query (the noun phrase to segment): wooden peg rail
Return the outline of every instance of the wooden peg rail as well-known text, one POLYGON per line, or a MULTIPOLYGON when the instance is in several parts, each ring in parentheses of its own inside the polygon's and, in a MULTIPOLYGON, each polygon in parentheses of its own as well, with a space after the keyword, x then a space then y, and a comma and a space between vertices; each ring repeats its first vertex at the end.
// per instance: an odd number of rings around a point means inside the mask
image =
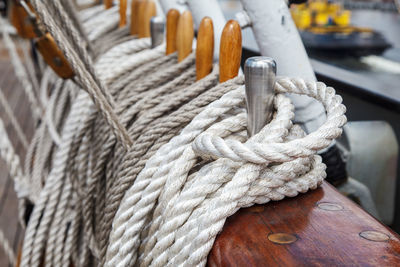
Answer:
POLYGON ((214 32, 212 18, 206 17, 202 19, 199 27, 197 39, 196 58, 196 76, 197 80, 201 79, 208 75, 212 70, 213 63, 214 45, 214 32))
POLYGON ((353 202, 339 193, 335 188, 325 182, 319 189, 291 198, 239 210, 236 214, 227 219, 222 232, 217 238, 208 259, 208 266, 350 266, 400 266, 400 242, 399 235, 383 225, 353 202))
POLYGON ((242 38, 241 29, 237 21, 233 20, 229 20, 225 26, 222 33, 220 47, 220 57, 219 61, 220 69, 220 82, 224 82, 237 76, 240 68, 240 64, 242 51, 242 38))
POLYGON ((179 11, 175 9, 172 9, 168 11, 166 21, 166 55, 168 55, 177 51, 176 39, 177 37, 177 31, 178 23, 180 15, 179 11))

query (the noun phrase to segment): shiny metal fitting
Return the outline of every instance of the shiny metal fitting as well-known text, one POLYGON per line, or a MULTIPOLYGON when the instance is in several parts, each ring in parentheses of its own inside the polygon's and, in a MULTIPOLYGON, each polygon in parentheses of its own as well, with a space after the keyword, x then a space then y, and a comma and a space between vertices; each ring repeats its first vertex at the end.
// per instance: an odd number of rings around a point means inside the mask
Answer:
POLYGON ((157 17, 152 17, 150 23, 151 23, 150 27, 151 33, 151 47, 154 48, 161 44, 163 44, 162 43, 164 39, 164 32, 165 22, 163 18, 159 16, 155 16, 157 17))
POLYGON ((276 63, 272 58, 259 56, 261 57, 252 57, 246 60, 244 69, 245 75, 246 99, 248 116, 247 123, 248 123, 247 128, 249 137, 250 137, 258 133, 272 118, 273 110, 274 86, 276 77, 276 63))

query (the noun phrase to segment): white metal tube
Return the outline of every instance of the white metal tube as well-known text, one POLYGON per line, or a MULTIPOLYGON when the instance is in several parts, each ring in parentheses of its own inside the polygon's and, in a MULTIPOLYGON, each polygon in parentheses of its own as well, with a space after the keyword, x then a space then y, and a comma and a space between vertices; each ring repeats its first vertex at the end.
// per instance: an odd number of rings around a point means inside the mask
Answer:
MULTIPOLYGON (((251 21, 253 31, 261 53, 264 56, 272 57, 277 62, 277 74, 281 76, 301 77, 301 78, 314 80, 316 79, 305 49, 287 6, 286 1, 282 0, 240 0, 251 21)), ((292 94, 291 98, 296 110, 296 121, 302 124, 307 132, 315 131, 326 119, 326 115, 323 106, 317 101, 307 97, 292 94)))
POLYGON ((160 4, 160 1, 158 0, 154 0, 154 1, 156 5, 156 12, 157 16, 159 16, 163 18, 165 18, 165 13, 160 4))
POLYGON ((218 60, 219 56, 219 51, 221 36, 224 27, 226 23, 226 19, 217 0, 187 0, 186 2, 189 8, 192 13, 196 29, 198 28, 202 19, 206 16, 210 17, 213 21, 214 29, 214 60, 218 60))
POLYGON ((182 13, 183 12, 188 9, 187 8, 186 6, 182 1, 176 0, 159 0, 160 5, 164 12, 164 14, 167 14, 170 9, 176 9, 180 12, 182 13))
POLYGON ((315 80, 315 76, 303 44, 285 1, 283 0, 241 0, 243 7, 247 13, 252 23, 252 27, 254 34, 262 55, 273 57, 277 64, 278 68, 278 75, 287 75, 305 78, 315 80))

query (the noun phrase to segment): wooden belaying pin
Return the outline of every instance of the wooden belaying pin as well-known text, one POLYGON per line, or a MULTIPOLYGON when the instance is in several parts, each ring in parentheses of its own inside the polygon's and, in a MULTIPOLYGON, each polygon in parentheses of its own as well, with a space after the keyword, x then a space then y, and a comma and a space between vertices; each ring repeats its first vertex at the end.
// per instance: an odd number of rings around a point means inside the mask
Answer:
POLYGON ((113 1, 114 0, 104 0, 104 3, 105 9, 108 9, 112 7, 113 1))
POLYGON ((177 33, 177 40, 178 62, 180 62, 184 59, 192 52, 192 48, 194 35, 194 31, 193 20, 192 15, 190 11, 185 11, 180 17, 178 22, 177 33))
POLYGON ((224 82, 233 78, 237 76, 239 71, 241 61, 242 47, 242 38, 241 29, 237 21, 231 20, 227 22, 224 28, 221 36, 220 51, 219 66, 220 64, 220 82, 224 82))
POLYGON ((199 80, 203 78, 209 74, 212 70, 213 63, 214 45, 214 31, 212 19, 209 17, 204 17, 200 23, 197 37, 196 58, 196 79, 199 80))
POLYGON ((140 0, 132 0, 131 5, 131 15, 130 34, 133 35, 137 35, 138 33, 138 25, 139 19, 138 21, 139 15, 139 10, 140 0))
POLYGON ((177 31, 178 23, 180 15, 179 11, 176 9, 170 9, 167 14, 166 19, 166 55, 168 55, 177 51, 176 40, 177 42, 177 31))
POLYGON ((55 72, 62 78, 67 79, 74 77, 74 72, 62 52, 58 47, 55 41, 49 33, 48 33, 43 36, 37 40, 35 44, 37 49, 41 54, 44 60, 53 70, 55 72))
POLYGON ((119 27, 124 27, 126 25, 127 21, 126 17, 127 9, 127 0, 120 0, 120 4, 119 9, 120 18, 119 27))
POLYGON ((164 34, 165 22, 163 18, 158 16, 154 16, 156 17, 152 17, 150 22, 151 38, 151 47, 154 48, 161 44, 163 44, 162 43, 164 39, 164 34))
POLYGON ((252 57, 246 60, 244 70, 245 76, 245 80, 247 112, 247 129, 249 137, 250 137, 256 134, 271 120, 273 111, 274 88, 276 76, 276 63, 272 58, 259 56, 261 57, 252 57))
POLYGON ((156 16, 156 6, 154 1, 146 1, 146 2, 140 5, 139 8, 139 13, 140 23, 139 27, 138 36, 140 38, 150 37, 151 36, 150 25, 150 21, 152 17, 156 16))

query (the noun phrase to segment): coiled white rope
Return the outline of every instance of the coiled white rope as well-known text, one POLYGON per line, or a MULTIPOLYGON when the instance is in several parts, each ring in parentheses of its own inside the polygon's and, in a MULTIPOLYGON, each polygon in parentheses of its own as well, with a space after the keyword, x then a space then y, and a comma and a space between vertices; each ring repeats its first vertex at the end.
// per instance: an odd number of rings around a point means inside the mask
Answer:
POLYGON ((341 104, 342 100, 333 90, 322 83, 306 82, 300 79, 279 79, 276 85, 277 96, 275 100, 276 114, 274 119, 258 134, 243 144, 243 135, 238 137, 235 133, 244 132, 246 117, 243 110, 236 109, 244 104, 244 87, 235 90, 210 105, 191 122, 180 134, 165 145, 149 160, 132 187, 127 191, 115 217, 106 259, 106 266, 124 266, 136 264, 139 246, 141 253, 138 265, 151 266, 205 265, 205 261, 217 233, 221 230, 226 218, 240 208, 257 203, 265 203, 271 200, 279 200, 286 196, 291 197, 316 187, 325 177, 325 167, 321 162, 321 158, 316 155, 317 151, 329 145, 332 140, 341 134, 341 127, 346 123, 345 107, 341 104), (310 96, 321 102, 326 108, 328 119, 317 131, 305 136, 300 127, 292 125, 293 107, 282 93, 296 93, 310 96), (191 173, 192 168, 198 163, 199 156, 207 160, 214 159, 195 173, 191 173), (232 115, 228 113, 236 110, 232 115))

